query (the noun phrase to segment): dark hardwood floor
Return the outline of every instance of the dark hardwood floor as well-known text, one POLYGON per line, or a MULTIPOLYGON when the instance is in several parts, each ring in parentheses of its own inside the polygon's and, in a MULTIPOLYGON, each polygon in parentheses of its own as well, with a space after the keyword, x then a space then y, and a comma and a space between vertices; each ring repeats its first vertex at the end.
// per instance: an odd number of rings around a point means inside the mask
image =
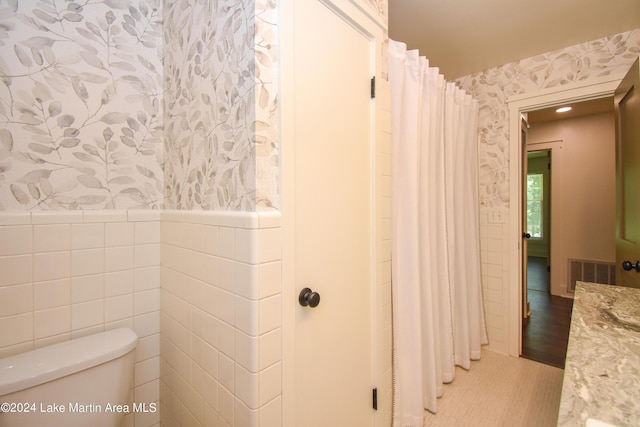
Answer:
POLYGON ((553 296, 549 292, 549 275, 547 271, 546 258, 529 257, 528 264, 528 295, 530 303, 531 315, 528 322, 523 326, 522 357, 557 367, 564 368, 569 332, 573 299, 553 296))

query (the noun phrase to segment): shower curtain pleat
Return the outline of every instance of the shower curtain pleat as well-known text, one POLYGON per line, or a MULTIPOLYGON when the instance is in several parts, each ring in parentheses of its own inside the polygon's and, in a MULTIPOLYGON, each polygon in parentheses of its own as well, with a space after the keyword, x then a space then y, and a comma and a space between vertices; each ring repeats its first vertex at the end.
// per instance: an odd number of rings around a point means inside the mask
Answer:
MULTIPOLYGON (((393 274, 397 281, 403 283, 419 283, 418 242, 416 230, 418 223, 417 199, 413 196, 418 190, 417 181, 412 178, 417 175, 418 168, 417 159, 418 126, 411 118, 418 114, 418 97, 411 97, 411 93, 418 91, 420 79, 418 55, 407 54, 407 67, 401 62, 389 63, 389 73, 397 75, 402 82, 395 91, 396 96, 392 96, 392 111, 406 111, 407 114, 398 115, 392 123, 392 137, 404 140, 404 145, 394 144, 392 151, 392 193, 396 203, 392 203, 392 234, 403 236, 403 244, 392 246, 392 257, 398 260, 393 274), (408 205, 410 209, 400 209, 400 205, 408 205)), ((399 294, 393 310, 394 323, 401 325, 413 324, 413 327, 395 330, 394 361, 394 384, 397 389, 408 390, 422 390, 425 386, 423 379, 423 368, 424 364, 422 348, 423 312, 420 288, 416 286, 407 287, 402 297, 399 294)), ((402 415, 398 425, 409 426, 418 426, 422 421, 422 414, 414 409, 423 407, 422 392, 399 397, 396 393, 394 397, 394 405, 402 415)), ((403 50, 400 46, 392 44, 391 49, 395 47, 403 50)))
POLYGON ((445 383, 453 381, 457 364, 469 369, 470 360, 480 358, 480 345, 487 343, 481 293, 477 185, 477 102, 450 83, 416 51, 407 51, 405 44, 391 40, 389 46, 389 79, 391 83, 392 110, 392 273, 394 357, 394 399, 393 422, 396 427, 422 427, 424 409, 434 412, 445 383))

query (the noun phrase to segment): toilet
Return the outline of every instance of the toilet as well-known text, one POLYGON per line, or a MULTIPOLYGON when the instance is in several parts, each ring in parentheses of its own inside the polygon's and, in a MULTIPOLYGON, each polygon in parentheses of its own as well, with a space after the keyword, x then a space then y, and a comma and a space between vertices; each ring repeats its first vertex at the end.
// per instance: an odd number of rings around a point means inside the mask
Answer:
POLYGON ((27 426, 93 426, 118 427, 127 413, 134 412, 135 407, 128 399, 133 377, 134 351, 137 344, 137 335, 129 328, 120 328, 36 349, 0 360, 0 427, 27 426))

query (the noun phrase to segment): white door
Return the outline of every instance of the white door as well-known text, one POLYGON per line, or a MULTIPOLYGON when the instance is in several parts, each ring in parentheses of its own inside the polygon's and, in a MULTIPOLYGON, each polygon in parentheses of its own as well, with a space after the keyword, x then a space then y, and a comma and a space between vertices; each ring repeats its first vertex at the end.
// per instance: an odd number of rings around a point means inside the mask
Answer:
POLYGON ((637 59, 622 81, 615 93, 616 131, 616 187, 617 195, 616 218, 616 261, 617 265, 616 278, 617 284, 632 287, 640 288, 640 135, 640 67, 637 59))
POLYGON ((372 170, 372 103, 370 95, 370 79, 372 75, 372 40, 339 11, 317 0, 296 0, 294 16, 295 34, 294 58, 295 68, 295 281, 298 292, 306 287, 319 294, 320 300, 316 307, 304 306, 297 301, 286 301, 296 305, 295 328, 295 427, 365 426, 373 424, 372 392, 373 376, 373 305, 372 170))

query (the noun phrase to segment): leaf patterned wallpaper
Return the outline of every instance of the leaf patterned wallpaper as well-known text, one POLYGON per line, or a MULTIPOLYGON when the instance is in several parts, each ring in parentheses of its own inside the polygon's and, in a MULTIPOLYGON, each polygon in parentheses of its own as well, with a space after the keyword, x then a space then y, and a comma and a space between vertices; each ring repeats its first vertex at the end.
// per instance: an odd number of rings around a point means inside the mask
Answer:
MULTIPOLYGON (((277 66, 277 0, 212 0, 195 2, 183 0, 165 4, 164 56, 166 121, 165 138, 165 165, 166 207, 173 209, 238 210, 248 211, 279 209, 279 157, 277 115, 278 103, 277 66)), ((358 0, 386 21, 388 0, 358 0)))
POLYGON ((107 209, 150 208, 229 210, 248 210, 278 208, 278 158, 276 118, 275 46, 275 0, 221 0, 175 1, 147 0, 56 1, 52 0, 28 1, 11 0, 0 2, 0 75, 0 210, 107 209))
POLYGON ((59 1, 51 0, 29 1, 5 0, 0 3, 0 160, 0 210, 67 209, 160 208, 163 203, 163 168, 162 38, 162 19, 159 1, 106 0, 102 1, 59 1))
POLYGON ((458 84, 477 99, 480 107, 479 116, 480 153, 480 201, 482 206, 509 206, 509 113, 506 100, 513 95, 554 87, 583 80, 607 76, 623 76, 640 54, 640 29, 619 34, 533 57, 457 79, 458 84))
POLYGON ((274 71, 276 31, 275 0, 238 1, 212 0, 195 4, 185 1, 178 1, 165 5, 164 59, 166 90, 165 168, 166 206, 173 209, 238 210, 248 211, 278 207, 277 177, 278 163, 277 130, 276 126, 277 90, 274 71))
MULTIPOLYGON (((279 150, 277 140, 277 0, 0 0, 0 210, 113 209, 150 208, 252 211, 279 208, 279 150)), ((388 0, 358 0, 386 22, 388 0)))
MULTIPOLYGON (((105 209, 151 208, 226 210, 254 210, 279 208, 278 173, 277 114, 276 0, 164 0, 137 0, 29 1, 7 0, 0 2, 0 193, 0 210, 105 209)), ((640 52, 640 30, 634 30, 509 64, 458 79, 458 84, 480 102, 481 168, 481 203, 486 206, 508 205, 508 109, 505 100, 512 95, 625 71, 640 52)), ((387 0, 361 0, 364 5, 386 17, 387 0)))

